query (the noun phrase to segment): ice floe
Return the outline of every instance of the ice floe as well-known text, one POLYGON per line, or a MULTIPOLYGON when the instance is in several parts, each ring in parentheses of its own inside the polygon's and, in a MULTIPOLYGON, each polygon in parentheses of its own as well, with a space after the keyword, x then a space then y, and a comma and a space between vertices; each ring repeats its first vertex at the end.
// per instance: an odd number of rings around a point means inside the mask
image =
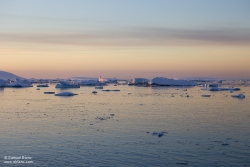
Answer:
POLYGON ((244 94, 240 94, 236 95, 231 95, 231 97, 236 98, 242 99, 246 97, 245 96, 244 94))
POLYGON ((62 92, 54 95, 57 96, 72 96, 77 95, 79 94, 75 94, 71 92, 62 92))
POLYGON ((44 94, 55 94, 55 92, 44 92, 44 94))
POLYGON ((115 89, 116 90, 111 90, 107 89, 109 90, 101 90, 104 91, 119 91, 121 90, 115 89))
POLYGON ((239 88, 233 88, 219 87, 214 87, 212 88, 202 88, 202 90, 215 91, 238 91, 241 89, 239 88))
POLYGON ((202 97, 210 97, 212 95, 203 94, 202 97))
POLYGON ((164 134, 167 134, 167 132, 156 132, 156 131, 151 134, 154 136, 162 137, 164 134))

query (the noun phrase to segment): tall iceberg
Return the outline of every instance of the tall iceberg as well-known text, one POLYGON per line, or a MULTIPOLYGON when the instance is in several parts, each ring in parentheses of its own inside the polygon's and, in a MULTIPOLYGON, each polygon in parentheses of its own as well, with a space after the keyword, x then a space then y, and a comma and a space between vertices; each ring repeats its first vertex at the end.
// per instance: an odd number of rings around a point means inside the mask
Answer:
POLYGON ((133 78, 131 82, 128 84, 135 85, 139 85, 148 84, 149 80, 145 78, 133 78))
POLYGON ((98 78, 98 82, 103 83, 118 83, 116 78, 102 78, 101 76, 98 78))

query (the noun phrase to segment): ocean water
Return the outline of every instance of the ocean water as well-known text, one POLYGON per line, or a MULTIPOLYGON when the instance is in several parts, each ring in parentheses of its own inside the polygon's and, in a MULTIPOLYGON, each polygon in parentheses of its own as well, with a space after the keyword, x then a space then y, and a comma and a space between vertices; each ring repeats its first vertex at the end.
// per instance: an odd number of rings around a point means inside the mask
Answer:
POLYGON ((82 87, 78 89, 68 89, 64 90, 56 89, 54 84, 50 84, 48 88, 41 88, 36 91, 36 86, 29 88, 0 88, 0 148, 1 166, 108 166, 206 166, 250 166, 250 87, 241 87, 241 91, 232 93, 228 92, 212 92, 204 91, 197 87, 186 88, 182 87, 139 87, 122 85, 105 87, 104 89, 120 89, 120 92, 104 92, 99 89, 97 95, 91 94, 95 87, 82 87), (45 91, 70 91, 79 95, 71 97, 59 97, 52 94, 44 94, 45 91), (30 157, 31 163, 22 162, 15 164, 7 164, 6 161, 12 161, 11 157, 19 157, 21 156, 30 157), (246 99, 234 99, 231 94, 245 93, 246 99), (165 132, 163 136, 152 135, 153 132, 165 132), (212 97, 202 97, 201 94, 210 94, 212 97))

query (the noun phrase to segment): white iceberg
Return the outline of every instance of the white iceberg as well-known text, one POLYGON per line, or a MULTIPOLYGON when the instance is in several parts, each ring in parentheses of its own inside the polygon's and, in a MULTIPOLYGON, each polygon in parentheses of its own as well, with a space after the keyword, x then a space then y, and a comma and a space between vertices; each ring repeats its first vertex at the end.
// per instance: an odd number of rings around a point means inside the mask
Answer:
POLYGON ((76 82, 69 80, 63 80, 59 81, 59 85, 58 83, 55 88, 80 88, 80 86, 78 82, 76 82))
POLYGON ((24 79, 15 78, 17 79, 15 81, 7 80, 5 86, 8 87, 32 87, 31 81, 30 83, 28 80, 24 79))
POLYGON ((3 71, 0 71, 0 87, 32 87, 31 81, 30 83, 27 79, 25 79, 23 78, 15 75, 11 73, 3 71))
POLYGON ((72 96, 77 95, 79 94, 75 94, 71 92, 62 92, 54 95, 57 96, 72 96))
POLYGON ((116 78, 102 78, 101 76, 98 78, 98 82, 103 83, 118 83, 116 78))
POLYGON ((130 81, 129 85, 141 85, 148 84, 149 80, 145 78, 133 78, 131 82, 130 81))
POLYGON ((153 78, 151 81, 151 85, 164 86, 196 86, 197 84, 197 83, 185 80, 180 80, 170 79, 162 77, 155 77, 157 78, 153 78))
POLYGON ((105 83, 100 83, 99 81, 95 80, 81 80, 80 83, 82 86, 103 86, 107 84, 105 83))

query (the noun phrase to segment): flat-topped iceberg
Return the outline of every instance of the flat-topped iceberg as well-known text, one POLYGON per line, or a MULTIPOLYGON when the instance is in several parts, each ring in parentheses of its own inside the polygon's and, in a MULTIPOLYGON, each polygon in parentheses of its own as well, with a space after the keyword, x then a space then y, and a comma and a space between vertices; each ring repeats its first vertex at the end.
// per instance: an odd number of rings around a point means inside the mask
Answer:
POLYGON ((59 81, 59 85, 58 83, 55 88, 80 88, 80 86, 78 82, 76 82, 69 80, 63 80, 59 81))
POLYGON ((80 83, 82 86, 103 86, 108 85, 106 83, 102 83, 97 80, 81 80, 80 83))
POLYGON ((197 83, 185 80, 180 80, 170 79, 162 77, 155 77, 157 78, 153 78, 151 81, 151 85, 166 86, 196 86, 197 84, 197 83))

